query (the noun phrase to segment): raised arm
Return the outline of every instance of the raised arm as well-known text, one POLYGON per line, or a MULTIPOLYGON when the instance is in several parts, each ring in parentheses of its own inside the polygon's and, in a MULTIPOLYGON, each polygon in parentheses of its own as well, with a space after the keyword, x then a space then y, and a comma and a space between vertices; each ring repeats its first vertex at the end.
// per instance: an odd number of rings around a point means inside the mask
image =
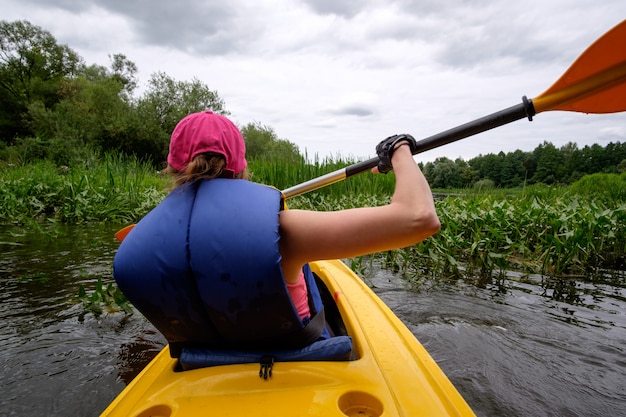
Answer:
POLYGON ((395 189, 390 204, 384 206, 359 208, 328 212, 322 212, 302 210, 289 210, 281 212, 280 219, 281 238, 280 247, 284 275, 287 281, 293 281, 304 263, 316 260, 353 257, 413 245, 436 233, 440 227, 429 185, 414 160, 409 146, 404 141, 396 144, 390 158, 396 177, 395 189))

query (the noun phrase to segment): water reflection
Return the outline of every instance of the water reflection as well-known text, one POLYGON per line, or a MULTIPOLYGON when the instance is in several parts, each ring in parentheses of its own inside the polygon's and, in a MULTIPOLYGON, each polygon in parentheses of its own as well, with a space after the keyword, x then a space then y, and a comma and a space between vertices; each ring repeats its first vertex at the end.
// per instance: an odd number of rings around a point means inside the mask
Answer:
MULTIPOLYGON (((365 279, 406 324, 432 355, 479 416, 578 415, 626 415, 626 296, 623 273, 607 274, 584 280, 570 278, 550 279, 520 274, 486 278, 476 282, 426 282, 418 288, 395 275, 374 267, 367 271, 365 279)), ((165 341, 140 315, 107 314, 97 317, 85 312, 77 299, 79 284, 91 290, 98 279, 111 280, 111 262, 118 244, 112 237, 118 226, 86 225, 59 227, 53 225, 39 231, 26 231, 13 227, 0 228, 0 317, 3 324, 0 328, 0 377, 3 387, 0 397, 5 415, 66 415, 97 416, 163 346, 165 341)))
POLYGON ((623 287, 572 281, 577 285, 555 281, 542 281, 540 277, 515 277, 491 282, 481 287, 461 281, 454 283, 431 282, 412 288, 395 276, 384 271, 372 271, 371 282, 380 296, 408 326, 440 365, 479 416, 541 416, 546 415, 583 416, 626 415, 626 363, 624 356, 626 341, 626 300, 623 287))
POLYGON ((542 287, 544 290, 543 296, 547 296, 556 301, 561 301, 570 304, 580 304, 582 300, 576 281, 568 279, 558 278, 545 278, 542 282, 542 287))
POLYGON ((85 315, 77 297, 79 285, 92 286, 99 279, 111 280, 111 262, 117 246, 112 237, 115 228, 101 225, 69 227, 62 228, 52 225, 38 230, 23 230, 14 226, 0 228, 0 249, 4 250, 0 262, 0 316, 3 324, 0 328, 0 342, 3 348, 0 354, 0 369, 3 388, 0 394, 4 415, 70 415, 97 416, 115 396, 164 344, 164 340, 138 315, 133 315, 130 319, 122 314, 101 316, 85 315))
POLYGON ((160 351, 164 345, 165 341, 161 335, 153 329, 146 329, 143 334, 139 334, 130 342, 121 344, 117 356, 117 370, 118 376, 127 386, 141 371, 160 351))

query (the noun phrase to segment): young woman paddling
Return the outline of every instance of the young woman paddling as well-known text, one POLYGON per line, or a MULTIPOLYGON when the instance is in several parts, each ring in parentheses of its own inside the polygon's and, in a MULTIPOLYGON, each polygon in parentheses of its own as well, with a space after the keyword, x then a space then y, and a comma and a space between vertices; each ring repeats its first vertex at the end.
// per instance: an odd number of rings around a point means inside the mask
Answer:
POLYGON ((307 262, 317 260, 351 257, 413 245, 438 232, 440 226, 428 184, 412 157, 415 140, 409 135, 393 136, 382 141, 376 148, 381 161, 375 172, 395 171, 396 185, 390 205, 326 212, 303 210, 283 210, 283 198, 278 190, 247 181, 244 139, 236 126, 225 117, 206 111, 187 116, 176 127, 172 135, 168 158, 169 170, 174 176, 176 187, 164 201, 139 222, 122 243, 114 260, 114 274, 119 286, 129 299, 167 338, 175 357, 184 346, 196 346, 225 349, 296 348, 307 345, 324 335, 320 304, 313 301, 320 298, 307 262))

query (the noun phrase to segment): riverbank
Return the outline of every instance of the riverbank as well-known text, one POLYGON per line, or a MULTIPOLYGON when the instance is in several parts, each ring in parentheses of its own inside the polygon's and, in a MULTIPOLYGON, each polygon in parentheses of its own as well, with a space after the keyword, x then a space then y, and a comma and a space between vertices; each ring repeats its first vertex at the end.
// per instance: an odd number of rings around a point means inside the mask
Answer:
MULTIPOLYGON (((577 277, 593 280, 611 279, 613 272, 626 270, 626 207, 626 174, 592 174, 567 187, 535 185, 519 189, 441 190, 435 204, 443 227, 437 235, 413 247, 379 254, 375 258, 392 271, 397 271, 417 282, 429 279, 474 281, 479 285, 499 279, 509 271, 517 271, 523 275, 536 274, 562 279, 577 277)), ((167 178, 150 165, 133 158, 107 155, 103 158, 90 160, 73 167, 57 167, 46 160, 22 166, 4 166, 0 174, 0 223, 37 228, 44 223, 74 224, 105 223, 123 226, 136 222, 165 197, 169 183, 167 178)), ((366 173, 310 193, 290 199, 289 207, 317 210, 332 210, 385 204, 394 190, 393 175, 374 175, 366 173)), ((310 163, 250 162, 251 180, 283 189, 335 170, 352 162, 327 160, 310 163)), ((358 272, 370 258, 351 259, 353 269, 358 272)))

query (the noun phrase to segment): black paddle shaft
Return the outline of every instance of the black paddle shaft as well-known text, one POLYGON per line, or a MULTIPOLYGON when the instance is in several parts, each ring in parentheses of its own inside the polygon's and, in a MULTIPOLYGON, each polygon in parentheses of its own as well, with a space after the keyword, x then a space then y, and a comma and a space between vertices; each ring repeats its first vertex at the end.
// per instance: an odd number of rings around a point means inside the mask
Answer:
MULTIPOLYGON (((419 141, 413 153, 415 155, 458 140, 495 128, 526 117, 531 121, 536 112, 531 100, 523 96, 522 103, 473 121, 432 136, 419 141)), ((360 162, 283 190, 284 197, 289 198, 318 189, 371 169, 377 166, 380 158, 376 157, 365 161, 360 162)))
MULTIPOLYGON (((528 118, 530 122, 536 113, 531 100, 524 96, 522 99, 522 103, 494 113, 448 130, 421 140, 417 142, 417 146, 413 154, 421 153, 459 140, 474 135, 509 123, 524 118, 528 118)), ((360 173, 369 170, 378 165, 379 161, 378 156, 374 158, 354 164, 345 168, 346 178, 360 173)))

